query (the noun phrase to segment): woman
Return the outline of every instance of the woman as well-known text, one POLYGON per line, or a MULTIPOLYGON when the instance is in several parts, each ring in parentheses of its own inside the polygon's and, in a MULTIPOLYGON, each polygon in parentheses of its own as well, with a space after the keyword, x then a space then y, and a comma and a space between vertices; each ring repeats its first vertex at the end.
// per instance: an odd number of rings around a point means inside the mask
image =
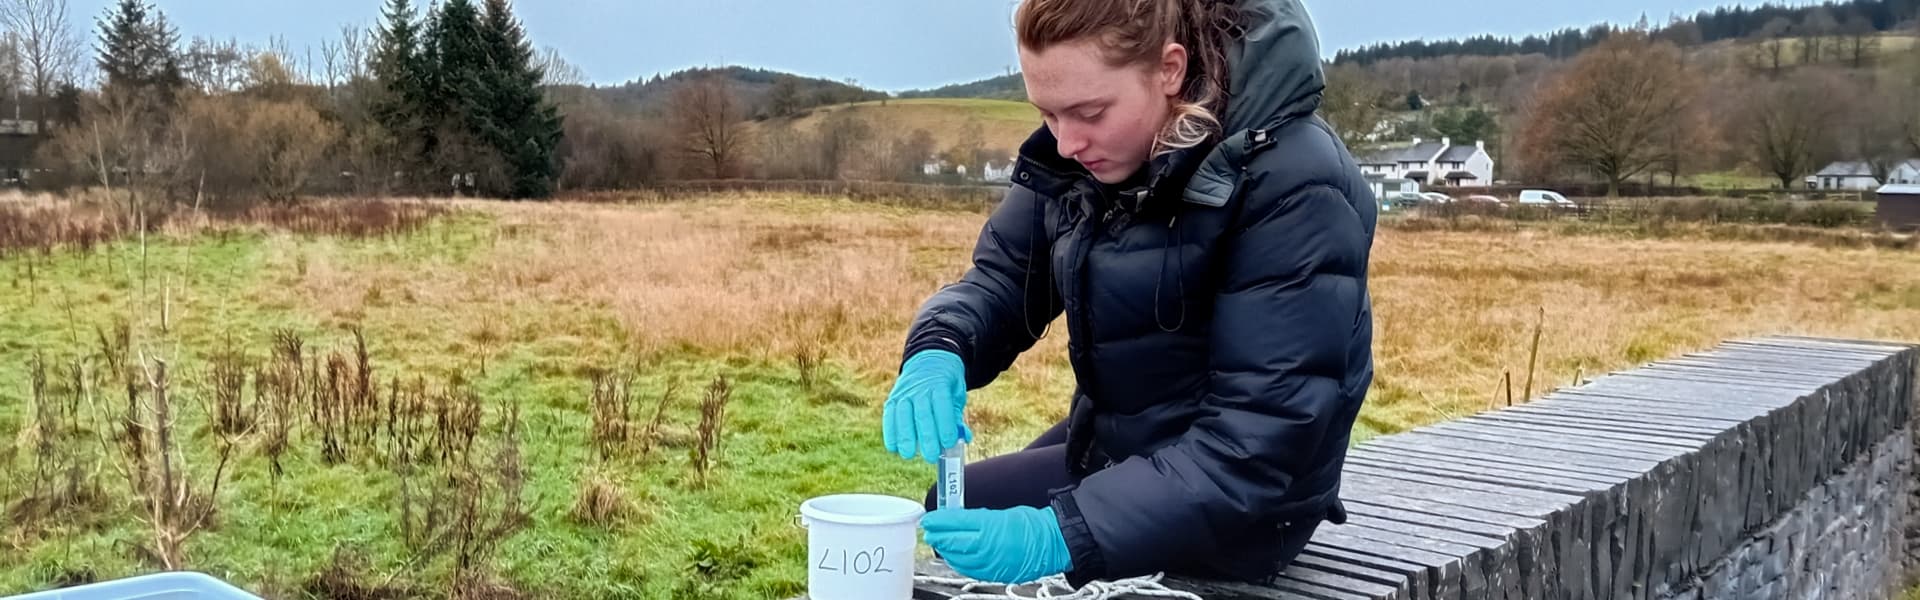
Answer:
POLYGON ((1012 188, 981 232, 969 273, 928 300, 910 328, 902 372, 885 406, 883 427, 888 448, 906 459, 918 453, 928 460, 971 434, 962 420, 967 390, 989 385, 1064 312, 1077 387, 1068 418, 1025 451, 969 465, 964 510, 934 511, 923 519, 927 542, 959 573, 983 581, 1022 583, 1065 572, 1070 585, 1164 571, 1247 580, 1268 578, 1297 556, 1319 522, 1346 518, 1336 495, 1349 432, 1372 377, 1371 318, 1365 274, 1377 215, 1374 199, 1348 151, 1315 112, 1324 86, 1316 35, 1299 0, 1025 0, 1014 18, 1029 100, 1041 110, 1046 124, 1022 146, 1012 188))

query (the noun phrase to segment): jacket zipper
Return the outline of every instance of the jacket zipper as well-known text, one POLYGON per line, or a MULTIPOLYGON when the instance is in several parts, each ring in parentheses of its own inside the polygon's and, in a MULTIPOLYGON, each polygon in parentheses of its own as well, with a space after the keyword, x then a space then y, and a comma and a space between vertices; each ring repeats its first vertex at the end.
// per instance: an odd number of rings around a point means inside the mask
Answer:
POLYGON ((1094 419, 1102 390, 1098 389, 1094 352, 1097 342, 1093 327, 1091 295, 1091 268, 1089 262, 1092 249, 1103 236, 1110 234, 1109 227, 1120 223, 1128 214, 1116 199, 1106 197, 1099 189, 1098 183, 1094 182, 1095 192, 1106 205, 1096 214, 1090 214, 1091 223, 1086 224, 1076 249, 1076 275, 1081 307, 1077 314, 1080 321, 1080 331, 1085 334, 1082 392, 1089 400, 1086 410, 1091 411, 1087 420, 1090 430, 1081 456, 1073 458, 1089 473, 1112 465, 1093 465, 1091 460, 1097 439, 1093 438, 1097 425, 1094 419))
MULTIPOLYGON (((1097 340, 1092 328, 1090 293, 1091 289, 1091 280, 1089 260, 1092 248, 1117 209, 1115 206, 1109 206, 1099 213, 1088 215, 1092 222, 1087 224, 1076 245, 1075 267, 1080 308, 1075 315, 1080 321, 1079 330, 1086 335, 1083 351, 1087 381, 1083 388, 1092 388, 1096 379, 1093 375, 1093 353, 1097 340)), ((1091 399, 1097 396, 1089 389, 1086 394, 1091 399)))

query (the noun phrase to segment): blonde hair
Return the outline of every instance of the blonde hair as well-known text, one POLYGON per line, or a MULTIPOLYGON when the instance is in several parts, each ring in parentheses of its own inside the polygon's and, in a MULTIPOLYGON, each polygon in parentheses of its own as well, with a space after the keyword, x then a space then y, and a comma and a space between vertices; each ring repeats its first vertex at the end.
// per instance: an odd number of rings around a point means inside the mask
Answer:
POLYGON ((1153 156, 1202 144, 1219 132, 1229 93, 1226 46, 1236 28, 1237 15, 1233 0, 1024 0, 1015 12, 1016 35, 1021 46, 1037 51, 1081 39, 1095 39, 1111 67, 1141 67, 1157 65, 1166 42, 1180 43, 1188 52, 1187 70, 1181 92, 1168 121, 1156 136, 1153 156))

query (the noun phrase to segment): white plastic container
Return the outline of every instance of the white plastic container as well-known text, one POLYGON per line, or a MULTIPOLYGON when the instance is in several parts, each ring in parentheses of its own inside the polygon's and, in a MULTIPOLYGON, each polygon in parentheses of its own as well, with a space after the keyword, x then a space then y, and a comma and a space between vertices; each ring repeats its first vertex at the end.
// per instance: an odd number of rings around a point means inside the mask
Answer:
POLYGON ((918 526, 925 510, 920 502, 886 495, 848 494, 812 498, 801 505, 801 524, 808 529, 808 600, 899 600, 912 597, 918 526))

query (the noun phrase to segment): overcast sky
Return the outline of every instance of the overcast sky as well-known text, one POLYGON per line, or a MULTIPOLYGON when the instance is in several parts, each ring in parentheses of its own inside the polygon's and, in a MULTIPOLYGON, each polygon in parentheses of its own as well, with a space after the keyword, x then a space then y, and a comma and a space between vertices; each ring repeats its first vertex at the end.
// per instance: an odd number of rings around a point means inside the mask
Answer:
MULTIPOLYGON (((891 91, 930 87, 1003 74, 1016 65, 1011 28, 1012 0, 518 0, 518 11, 536 45, 556 47, 596 83, 611 84, 694 66, 732 64, 767 68, 838 80, 853 79, 866 86, 891 91)), ((1707 0, 1489 0, 1450 4, 1419 0, 1307 0, 1321 32, 1325 53, 1381 41, 1459 37, 1485 33, 1516 36, 1605 21, 1627 23, 1649 13, 1658 23, 1674 12, 1685 14, 1727 3, 1707 0)), ((382 0, 156 0, 185 37, 205 36, 263 45, 278 34, 298 53, 311 46, 317 58, 320 39, 338 36, 341 25, 371 26, 378 20, 382 0)), ((112 0, 70 0, 76 29, 91 42, 96 20, 112 0)))

